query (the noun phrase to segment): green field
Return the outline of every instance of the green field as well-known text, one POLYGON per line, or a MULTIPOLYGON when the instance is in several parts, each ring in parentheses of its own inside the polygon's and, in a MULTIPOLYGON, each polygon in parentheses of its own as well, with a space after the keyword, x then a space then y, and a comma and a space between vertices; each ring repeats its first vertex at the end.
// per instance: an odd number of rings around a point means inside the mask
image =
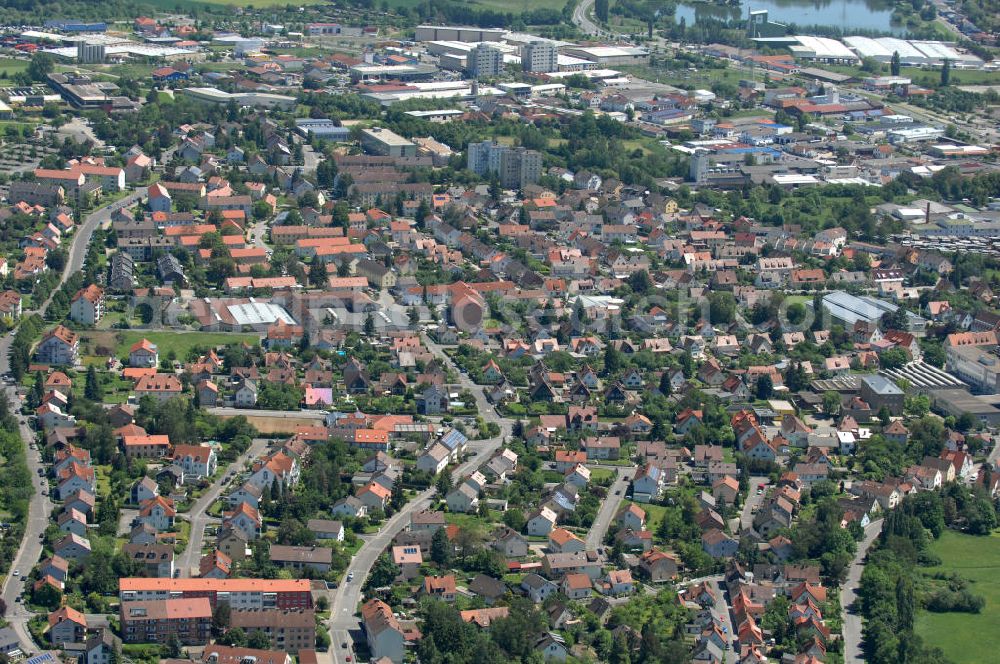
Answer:
POLYGON ((4 78, 7 78, 27 69, 29 62, 25 60, 21 60, 9 58, 0 58, 0 74, 5 73, 4 78))
MULTIPOLYGON (((507 12, 515 14, 538 9, 553 9, 561 11, 566 4, 566 0, 510 0, 473 0, 467 4, 475 8, 489 9, 501 12, 507 12)), ((420 4, 420 0, 387 0, 390 7, 408 9, 420 4)), ((275 2, 274 4, 285 4, 275 2)), ((215 0, 220 2, 224 0, 215 0)))
POLYGON ((987 604, 981 614, 920 612, 916 622, 916 631, 927 644, 941 647, 950 660, 958 664, 978 664, 991 661, 1000 647, 1000 634, 996 629, 1000 614, 1000 534, 995 533, 988 538, 961 534, 946 530, 940 539, 932 544, 931 550, 945 562, 941 567, 925 568, 927 573, 954 572, 969 581, 972 592, 985 598, 987 604))
POLYGON ((126 351, 134 343, 144 338, 157 345, 161 358, 172 350, 180 360, 185 358, 189 350, 194 347, 207 347, 234 344, 245 342, 255 345, 259 345, 260 337, 255 334, 245 334, 214 332, 156 332, 128 331, 123 334, 124 339, 119 352, 126 351))
MULTIPOLYGON (((967 85, 995 85, 1000 84, 1000 72, 996 71, 976 70, 964 70, 952 69, 950 82, 951 86, 967 85)), ((935 88, 940 84, 940 70, 936 68, 901 67, 900 75, 911 79, 915 84, 926 87, 935 88)), ((854 76, 859 79, 875 75, 864 71, 859 66, 832 65, 823 65, 823 69, 854 76)), ((890 70, 887 64, 883 69, 882 75, 888 75, 890 70)))
MULTIPOLYGON (((263 8, 272 7, 284 7, 290 4, 285 0, 146 0, 145 4, 171 11, 177 11, 194 7, 209 7, 232 6, 263 8)), ((301 0, 295 3, 296 7, 305 5, 326 4, 327 0, 301 0)))
POLYGON ((518 2, 515 0, 477 0, 468 4, 470 4, 505 12, 518 13, 525 11, 540 9, 555 9, 561 11, 566 4, 566 0, 535 0, 518 2))

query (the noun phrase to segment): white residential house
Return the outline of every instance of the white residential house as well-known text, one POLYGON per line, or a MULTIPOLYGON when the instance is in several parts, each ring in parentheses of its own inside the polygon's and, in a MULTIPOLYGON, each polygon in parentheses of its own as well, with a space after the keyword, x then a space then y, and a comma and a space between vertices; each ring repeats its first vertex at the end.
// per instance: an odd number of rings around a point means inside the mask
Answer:
POLYGON ((549 508, 543 506, 530 517, 527 523, 527 531, 530 536, 547 536, 557 523, 557 516, 556 512, 549 508))
POLYGON ((95 325, 102 319, 104 311, 105 299, 103 289, 98 286, 92 284, 76 292, 71 302, 70 311, 70 318, 75 322, 85 325, 95 325))
POLYGON ((156 368, 159 364, 158 349, 156 345, 146 339, 142 339, 131 346, 129 354, 129 363, 130 367, 141 368, 156 368))
POLYGON ((478 509, 479 498, 477 490, 467 482, 465 482, 452 490, 447 494, 446 501, 449 511, 455 512, 466 513, 472 512, 478 509))
POLYGON ((257 405, 258 389, 256 383, 250 380, 244 380, 241 386, 235 391, 233 399, 235 408, 253 408, 257 405))
POLYGON ((418 458, 416 462, 417 469, 436 475, 446 468, 451 457, 450 452, 447 447, 436 441, 426 449, 418 458))
POLYGON ((173 454, 174 464, 178 465, 183 468, 186 474, 197 478, 210 477, 214 475, 217 469, 217 455, 215 449, 208 445, 176 445, 173 454))

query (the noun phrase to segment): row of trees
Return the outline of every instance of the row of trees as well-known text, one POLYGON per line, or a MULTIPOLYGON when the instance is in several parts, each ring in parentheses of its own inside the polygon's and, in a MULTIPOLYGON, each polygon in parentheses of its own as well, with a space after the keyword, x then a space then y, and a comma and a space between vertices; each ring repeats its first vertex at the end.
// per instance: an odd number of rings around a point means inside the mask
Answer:
POLYGON ((980 487, 969 488, 958 483, 950 483, 937 492, 924 492, 906 497, 897 508, 886 516, 880 538, 869 555, 858 593, 861 611, 866 619, 864 645, 868 660, 873 664, 906 663, 917 664, 947 664, 948 660, 940 649, 926 646, 914 631, 914 616, 921 607, 937 612, 955 611, 977 613, 985 606, 984 599, 971 592, 966 581, 956 576, 939 575, 928 584, 919 573, 918 566, 937 566, 942 562, 930 549, 931 542, 940 537, 947 527, 960 528, 971 534, 987 535, 997 527, 996 511, 993 503, 980 487))
POLYGON ((914 620, 918 605, 917 594, 919 581, 914 568, 920 560, 926 560, 928 543, 928 521, 933 522, 933 515, 925 516, 920 508, 922 503, 933 502, 935 494, 926 493, 904 500, 900 507, 887 515, 879 541, 869 555, 858 593, 861 612, 866 618, 864 645, 867 661, 873 664, 945 664, 949 661, 940 649, 927 647, 914 631, 914 620))
POLYGON ((28 505, 34 490, 30 471, 27 466, 24 444, 20 436, 17 418, 12 412, 5 391, 0 396, 0 458, 4 459, 0 467, 0 486, 5 487, 0 493, 0 510, 7 515, 10 525, 0 540, 0 573, 5 573, 15 556, 23 535, 28 513, 28 505))

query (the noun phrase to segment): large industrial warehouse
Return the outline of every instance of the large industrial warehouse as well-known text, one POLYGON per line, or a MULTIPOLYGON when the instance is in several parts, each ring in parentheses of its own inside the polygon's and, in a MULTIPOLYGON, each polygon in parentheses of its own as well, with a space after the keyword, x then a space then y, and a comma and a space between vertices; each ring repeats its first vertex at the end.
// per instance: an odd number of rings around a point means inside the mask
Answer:
POLYGON ((856 36, 844 38, 844 42, 861 58, 872 58, 881 62, 888 62, 892 59, 893 53, 898 52, 902 64, 915 66, 938 65, 947 60, 957 63, 966 60, 966 56, 959 53, 948 44, 940 42, 903 40, 898 38, 886 37, 876 39, 865 37, 856 36))

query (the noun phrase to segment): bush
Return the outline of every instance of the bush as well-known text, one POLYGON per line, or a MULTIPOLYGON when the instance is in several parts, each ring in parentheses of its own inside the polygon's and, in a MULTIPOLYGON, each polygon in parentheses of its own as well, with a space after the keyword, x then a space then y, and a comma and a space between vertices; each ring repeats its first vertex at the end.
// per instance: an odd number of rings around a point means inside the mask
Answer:
POLYGON ((930 596, 926 606, 927 610, 940 613, 951 612, 980 613, 985 605, 985 599, 981 596, 975 595, 968 590, 954 591, 942 588, 930 596))

